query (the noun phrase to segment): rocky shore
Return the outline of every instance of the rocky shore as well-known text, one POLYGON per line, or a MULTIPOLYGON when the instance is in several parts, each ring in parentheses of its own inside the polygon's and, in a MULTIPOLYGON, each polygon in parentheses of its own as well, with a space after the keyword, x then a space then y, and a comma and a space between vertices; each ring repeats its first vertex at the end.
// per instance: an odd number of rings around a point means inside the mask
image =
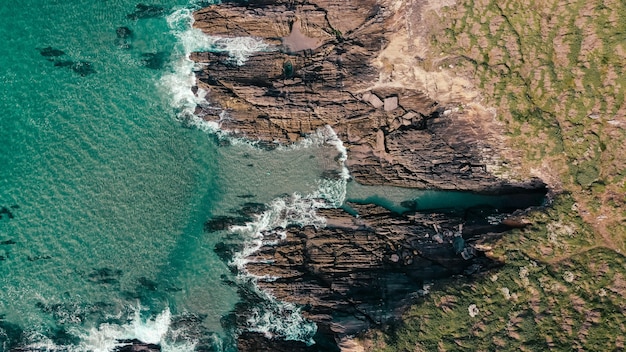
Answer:
MULTIPOLYGON (((253 37, 265 42, 269 49, 252 55, 240 66, 225 54, 206 52, 193 53, 191 57, 198 65, 196 92, 205 91, 207 103, 197 107, 196 114, 237 135, 260 141, 268 148, 297 141, 321 127, 331 126, 348 151, 346 164, 353 179, 363 184, 446 190, 459 190, 512 196, 532 192, 545 192, 545 185, 539 180, 514 181, 497 175, 494 171, 504 166, 503 148, 497 137, 498 126, 467 111, 462 111, 449 101, 438 101, 426 91, 409 84, 383 80, 379 56, 388 46, 398 25, 398 13, 394 11, 393 2, 366 0, 334 1, 320 0, 251 0, 245 3, 227 3, 209 6, 195 13, 195 27, 212 36, 253 37)), ((488 248, 481 242, 520 224, 509 218, 504 224, 487 220, 495 209, 464 209, 458 211, 420 213, 413 210, 398 214, 376 205, 349 204, 358 217, 339 208, 319 211, 327 220, 327 226, 282 229, 287 236, 276 244, 264 246, 252 256, 246 268, 251 274, 273 280, 259 280, 258 285, 280 300, 303 305, 305 316, 318 324, 318 346, 295 345, 290 342, 265 340, 260 334, 243 333, 238 343, 240 350, 315 350, 327 343, 338 351, 345 338, 392 320, 414 296, 424 292, 424 282, 453 275, 479 272, 497 264, 484 255, 488 248)), ((275 231, 268 231, 264 237, 277 236, 275 231)))

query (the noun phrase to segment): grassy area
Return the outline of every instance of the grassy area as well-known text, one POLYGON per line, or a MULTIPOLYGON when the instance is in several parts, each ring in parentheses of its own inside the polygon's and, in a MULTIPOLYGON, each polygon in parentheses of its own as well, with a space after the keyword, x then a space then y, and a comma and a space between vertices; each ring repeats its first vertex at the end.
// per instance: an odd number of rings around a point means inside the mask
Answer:
POLYGON ((378 351, 468 351, 483 350, 516 351, 570 350, 607 351, 623 349, 626 329, 626 258, 613 250, 595 245, 591 228, 571 214, 576 212, 573 199, 565 194, 546 212, 537 212, 530 215, 533 226, 510 234, 494 245, 492 255, 507 263, 500 269, 476 278, 457 278, 438 283, 431 293, 422 298, 404 316, 403 322, 385 335, 379 334, 371 337, 378 351), (475 304, 475 316, 469 313, 475 304))
POLYGON ((599 1, 459 0, 457 4, 439 13, 442 29, 431 32, 431 51, 442 55, 424 61, 425 69, 452 66, 457 74, 470 78, 481 92, 484 106, 496 107, 498 116, 505 126, 511 149, 522 153, 522 159, 512 157, 509 163, 519 175, 539 175, 561 193, 547 211, 528 214, 532 226, 507 235, 492 246, 490 255, 507 263, 501 270, 473 279, 460 278, 440 283, 405 315, 404 321, 389 334, 371 336, 379 351, 400 351, 513 350, 604 351, 624 349, 626 328, 626 260, 622 253, 626 250, 626 127, 626 20, 626 2, 615 0, 599 1), (471 304, 477 309, 476 316, 469 316, 471 304))
POLYGON ((619 225, 625 221, 626 183, 626 158, 622 149, 626 144, 626 77, 624 63, 626 59, 626 22, 619 20, 626 15, 626 4, 616 0, 597 2, 578 0, 571 2, 553 0, 549 1, 479 1, 465 0, 446 11, 447 28, 431 36, 431 45, 446 54, 445 60, 455 64, 459 73, 471 76, 485 97, 485 105, 498 107, 499 118, 505 123, 512 148, 523 152, 525 160, 521 168, 523 172, 544 175, 557 181, 555 185, 575 195, 582 216, 599 235, 604 244, 615 249, 624 250, 625 227, 619 225))

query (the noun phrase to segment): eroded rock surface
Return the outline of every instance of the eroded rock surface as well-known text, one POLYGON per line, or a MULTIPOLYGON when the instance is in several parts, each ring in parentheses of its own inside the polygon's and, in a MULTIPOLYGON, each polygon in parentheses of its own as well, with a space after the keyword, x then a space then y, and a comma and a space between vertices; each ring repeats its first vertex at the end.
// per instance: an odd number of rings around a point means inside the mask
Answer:
POLYGON ((208 92, 208 105, 198 107, 197 113, 207 120, 218 121, 223 129, 271 144, 294 142, 324 125, 332 126, 348 150, 347 165, 354 179, 364 184, 383 184, 422 188, 455 189, 481 191, 513 186, 511 182, 497 178, 489 170, 491 164, 500 162, 489 131, 468 118, 461 118, 420 90, 405 86, 379 84, 380 69, 372 64, 392 36, 387 31, 389 11, 370 0, 354 0, 339 3, 319 0, 299 1, 250 1, 245 5, 229 3, 211 6, 197 12, 195 26, 210 35, 231 37, 252 36, 271 44, 271 50, 254 54, 240 67, 225 54, 204 52, 193 53, 191 57, 202 69, 197 73, 198 87, 208 92), (292 48, 312 48, 293 52, 292 48))
MULTIPOLYGON (((488 233, 494 234, 505 231, 508 227, 501 225, 490 225, 484 220, 468 223, 466 214, 420 213, 395 214, 379 206, 350 204, 360 214, 358 218, 350 216, 340 209, 325 209, 319 213, 327 218, 328 224, 325 228, 303 227, 293 227, 286 229, 287 238, 278 245, 266 245, 251 257, 246 269, 253 275, 273 278, 269 280, 259 279, 259 286, 281 300, 297 303, 307 308, 305 315, 336 336, 352 335, 369 327, 381 325, 393 318, 409 299, 423 288, 424 282, 457 274, 470 273, 485 269, 495 264, 473 247, 474 241, 479 241, 488 233)), ((271 241, 276 232, 266 232, 265 237, 271 241)))

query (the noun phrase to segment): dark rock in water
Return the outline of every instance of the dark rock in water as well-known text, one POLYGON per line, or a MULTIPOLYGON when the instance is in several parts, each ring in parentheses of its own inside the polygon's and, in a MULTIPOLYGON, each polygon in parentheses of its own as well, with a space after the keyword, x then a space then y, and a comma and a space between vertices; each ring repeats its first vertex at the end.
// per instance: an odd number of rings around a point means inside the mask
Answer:
POLYGON ((217 216, 205 222, 204 227, 204 231, 209 232, 213 232, 226 230, 234 225, 242 225, 251 219, 244 217, 222 216, 217 216))
POLYGON ((155 5, 148 5, 140 3, 136 5, 135 10, 133 13, 127 15, 127 18, 134 20, 150 18, 159 17, 165 15, 165 8, 161 6, 155 5))
POLYGON ((118 27, 116 30, 116 34, 118 38, 123 39, 129 38, 133 35, 132 31, 127 27, 123 26, 122 27, 118 27))
POLYGON ((6 257, 2 255, 0 255, 0 261, 2 261, 6 260, 6 257))
POLYGON ((209 330, 203 325, 206 315, 190 314, 182 314, 172 318, 170 329, 172 331, 177 331, 177 340, 188 341, 195 341, 196 343, 195 351, 210 352, 217 352, 230 351, 231 349, 225 348, 227 344, 227 340, 223 342, 219 335, 209 330))
POLYGON ((139 284, 145 288, 146 289, 152 291, 156 291, 158 286, 157 283, 145 277, 140 277, 138 280, 139 284))
POLYGON ((41 55, 45 57, 56 57, 65 55, 65 52, 61 50, 53 48, 49 46, 47 47, 38 49, 41 55))
POLYGON ((118 279, 122 274, 122 270, 115 270, 108 268, 102 268, 98 269, 94 269, 93 272, 88 275, 88 279, 89 281, 101 284, 115 284, 119 282, 118 279))
POLYGON ((131 46, 130 40, 133 35, 132 31, 127 27, 118 27, 116 30, 117 39, 115 40, 115 44, 119 47, 125 49, 129 49, 131 46))
POLYGON ((19 205, 15 204, 16 205, 11 205, 10 208, 14 209, 18 209, 21 207, 19 205))
POLYGON ((83 77, 89 75, 96 73, 95 69, 93 68, 91 63, 89 62, 84 61, 80 61, 75 63, 70 68, 76 73, 83 77))
POLYGON ((236 197, 245 199, 249 198, 252 198, 257 197, 253 194, 246 194, 242 195, 239 195, 236 197))
POLYGON ((17 243, 13 240, 6 240, 1 242, 0 241, 0 245, 12 245, 17 243))
POLYGON ((161 346, 154 344, 144 343, 136 339, 130 339, 132 340, 125 339, 127 340, 118 340, 118 343, 125 345, 117 347, 113 350, 116 352, 154 352, 161 351, 161 346))
POLYGON ((416 210, 418 205, 417 201, 413 200, 406 200, 408 201, 403 201, 399 204, 403 207, 410 210, 416 210))
POLYGON ((49 255, 42 255, 38 256, 28 256, 27 259, 29 261, 34 262, 32 261, 45 260, 53 258, 49 255))
POLYGON ((3 206, 3 207, 0 208, 0 219, 1 219, 3 214, 7 215, 9 219, 13 219, 14 217, 13 213, 9 210, 9 208, 3 206))
POLYGON ((248 202, 242 205, 240 212, 242 214, 249 217, 256 214, 260 214, 266 211, 268 206, 262 203, 248 202))
POLYGON ((169 57, 169 53, 165 52, 157 52, 155 53, 146 53, 142 54, 141 59, 142 64, 147 67, 151 69, 161 69, 165 66, 168 61, 169 57))
MULTIPOLYGON (((289 352, 333 352, 333 350, 326 349, 322 346, 315 344, 311 346, 308 346, 304 343, 300 341, 289 341, 282 339, 270 339, 260 333, 252 332, 243 332, 238 338, 237 347, 240 352, 257 351, 289 352)), ((337 348, 335 351, 339 351, 337 348)))
POLYGON ((74 63, 73 61, 65 60, 61 61, 54 61, 54 66, 57 67, 70 67, 75 64, 74 63))
POLYGON ((225 262, 230 262, 235 254, 243 250, 243 244, 236 244, 230 243, 220 242, 215 245, 214 252, 225 262))
POLYGON ((64 67, 69 68, 76 73, 83 77, 92 74, 96 73, 96 70, 93 68, 91 63, 86 61, 80 61, 76 62, 67 60, 61 61, 55 61, 54 64, 55 67, 64 67))
POLYGON ((67 346, 68 345, 76 345, 80 342, 80 338, 69 333, 67 331, 65 328, 62 327, 52 332, 49 336, 50 338, 55 344, 67 346))
POLYGON ((321 175, 320 177, 324 179, 333 180, 340 180, 342 177, 341 171, 339 170, 324 170, 321 175))

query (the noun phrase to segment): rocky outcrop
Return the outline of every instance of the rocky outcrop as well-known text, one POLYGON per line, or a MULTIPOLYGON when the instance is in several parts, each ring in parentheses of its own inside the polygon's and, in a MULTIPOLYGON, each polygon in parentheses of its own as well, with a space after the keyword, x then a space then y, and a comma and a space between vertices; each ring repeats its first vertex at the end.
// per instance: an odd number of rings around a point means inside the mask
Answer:
MULTIPOLYGON (((253 54, 240 66, 225 53, 205 52, 192 53, 191 58, 198 63, 196 92, 205 91, 207 103, 197 107, 196 114, 237 135, 264 142, 268 147, 295 142, 321 127, 330 125, 348 150, 347 166, 352 177, 362 184, 392 185, 419 188, 468 190, 487 193, 520 192, 545 188, 539 180, 518 183, 496 177, 491 170, 502 162, 491 134, 496 127, 485 128, 469 115, 437 101, 415 86, 380 83, 381 69, 373 63, 391 39, 390 10, 373 0, 328 1, 324 0, 250 0, 244 4, 228 3, 210 6, 195 13, 195 27, 210 35, 226 37, 250 36, 263 40, 270 49, 253 54)), ((268 243, 252 256, 246 268, 250 274, 261 277, 257 284, 278 299, 302 305, 305 316, 319 324, 316 341, 331 341, 384 323, 396 316, 409 300, 422 289, 425 281, 478 271, 496 264, 485 257, 480 242, 509 228, 501 223, 491 224, 485 219, 491 210, 478 209, 441 213, 393 213, 379 206, 350 204, 360 216, 356 217, 341 209, 320 210, 329 226, 279 229, 287 235, 281 241, 276 230, 263 233, 268 243)), ((258 334, 244 333, 238 338, 241 351, 264 349, 272 343, 258 334)), ((276 350, 313 350, 319 348, 275 341, 276 350)), ((227 245, 219 244, 217 250, 226 258, 230 252, 227 245)), ((212 223, 206 228, 217 229, 222 225, 212 223)), ((245 305, 240 305, 241 314, 245 315, 245 305)))
POLYGON ((467 274, 486 269, 494 264, 475 248, 476 241, 482 241, 487 233, 495 234, 505 231, 509 227, 501 225, 490 225, 483 217, 471 215, 471 210, 458 213, 408 213, 401 216, 376 205, 348 204, 360 214, 358 218, 349 215, 340 209, 326 209, 319 213, 327 218, 328 225, 324 228, 296 227, 264 233, 265 238, 269 240, 285 232, 287 237, 276 245, 266 245, 250 258, 251 262, 246 267, 250 274, 260 277, 258 285, 280 300, 296 303, 306 307, 305 316, 318 323, 321 329, 334 336, 352 335, 372 326, 378 326, 395 317, 413 295, 423 289, 424 282, 457 274, 467 274))
POLYGON ((231 37, 238 36, 251 36, 261 39, 271 46, 270 50, 253 54, 242 66, 238 66, 223 53, 193 53, 191 57, 202 68, 196 73, 198 87, 207 92, 208 104, 197 108, 197 114, 207 120, 218 121, 222 129, 272 144, 293 142, 325 125, 331 125, 348 150, 347 165, 354 179, 364 184, 384 184, 408 187, 483 191, 518 185, 494 176, 489 169, 492 164, 501 163, 486 131, 471 119, 462 118, 421 91, 399 85, 382 85, 378 83, 379 71, 372 62, 388 42, 387 11, 371 0, 356 0, 338 3, 320 0, 298 1, 257 1, 248 1, 245 5, 229 3, 210 6, 195 13, 195 26, 210 35, 231 37))

